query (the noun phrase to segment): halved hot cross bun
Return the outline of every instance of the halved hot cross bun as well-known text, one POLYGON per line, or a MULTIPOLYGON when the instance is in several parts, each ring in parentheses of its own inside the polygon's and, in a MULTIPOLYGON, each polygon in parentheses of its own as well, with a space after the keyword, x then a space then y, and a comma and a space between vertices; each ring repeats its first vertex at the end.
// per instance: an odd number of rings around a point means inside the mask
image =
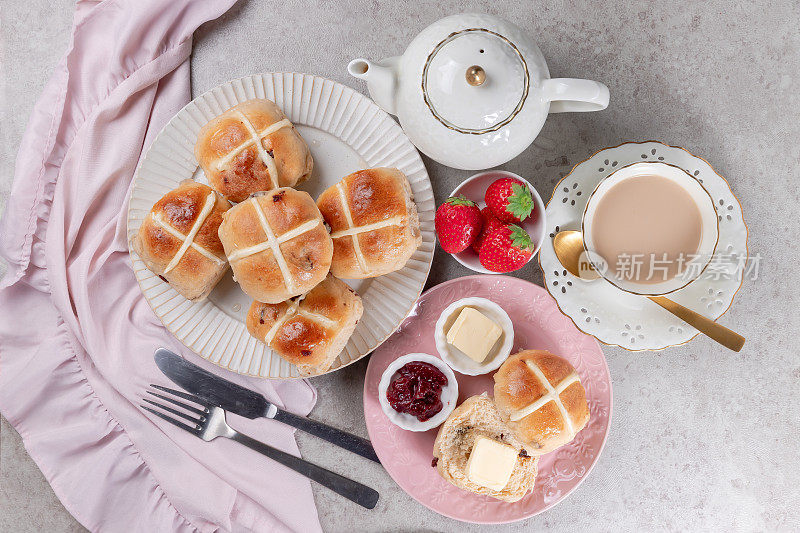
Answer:
POLYGON ((329 272, 333 250, 333 246, 321 215, 310 195, 305 192, 286 187, 262 193, 257 193, 247 200, 236 205, 226 214, 219 228, 219 235, 236 280, 245 293, 260 302, 277 303, 307 292, 324 279, 329 272))
POLYGON ((254 192, 271 190, 282 186, 293 186, 311 176, 313 161, 308 146, 278 106, 268 99, 252 99, 236 105, 210 121, 200 130, 195 148, 195 155, 211 186, 233 202, 241 202, 254 192))
POLYGON ((288 362, 296 365, 302 375, 317 375, 325 372, 344 348, 363 312, 363 308, 360 296, 342 281, 330 275, 305 295, 277 304, 253 302, 247 316, 246 325, 250 334, 263 342, 288 362))
POLYGON ((167 281, 177 291, 189 300, 201 300, 207 296, 224 274, 228 266, 218 234, 218 230, 224 214, 230 207, 230 203, 209 187, 189 179, 184 181, 175 189, 164 195, 151 209, 131 242, 133 248, 149 269, 167 281))
POLYGON ((400 270, 422 242, 418 215, 410 185, 404 174, 395 168, 375 168, 358 171, 343 178, 340 182, 323 192, 316 202, 330 228, 335 250, 330 271, 337 277, 349 279, 370 278, 400 270))
POLYGON ((527 448, 523 442, 513 434, 502 418, 495 404, 484 392, 480 395, 468 398, 452 412, 440 428, 434 443, 433 454, 439 474, 446 480, 461 489, 510 502, 518 501, 530 492, 534 487, 538 466, 538 458, 528 454, 527 448), (499 490, 480 485, 471 480, 468 474, 468 465, 470 456, 476 442, 479 438, 486 438, 513 447, 518 455, 510 478, 506 486, 499 490))
POLYGON ((516 435, 529 446, 529 452, 534 455, 542 455, 570 442, 580 430, 585 427, 590 417, 584 389, 575 368, 566 360, 549 352, 540 350, 525 350, 509 357, 495 374, 494 399, 499 409, 516 435))

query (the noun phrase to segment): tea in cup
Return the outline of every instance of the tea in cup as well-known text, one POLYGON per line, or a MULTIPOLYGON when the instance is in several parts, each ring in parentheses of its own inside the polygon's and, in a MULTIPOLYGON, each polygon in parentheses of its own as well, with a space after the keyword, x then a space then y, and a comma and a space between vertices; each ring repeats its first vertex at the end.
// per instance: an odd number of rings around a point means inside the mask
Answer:
POLYGON ((650 295, 666 294, 681 288, 700 276, 714 254, 718 239, 718 218, 711 196, 699 182, 685 171, 671 164, 658 162, 641 162, 622 167, 604 179, 595 189, 587 202, 582 221, 583 239, 589 261, 604 278, 621 289, 637 294, 650 295))

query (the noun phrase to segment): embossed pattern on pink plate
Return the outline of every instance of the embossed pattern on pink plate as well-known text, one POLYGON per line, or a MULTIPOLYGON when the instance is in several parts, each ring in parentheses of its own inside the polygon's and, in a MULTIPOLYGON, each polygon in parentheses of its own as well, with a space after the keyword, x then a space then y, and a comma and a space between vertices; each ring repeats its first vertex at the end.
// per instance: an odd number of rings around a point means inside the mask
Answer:
MULTIPOLYGON (((612 409, 612 392, 609 371, 603 354, 596 340, 577 329, 571 320, 561 313, 552 297, 542 287, 513 277, 494 275, 479 275, 454 279, 434 287, 423 294, 410 314, 395 333, 372 354, 367 370, 364 391, 364 410, 369 436, 382 463, 392 478, 412 497, 435 512, 461 521, 486 524, 499 524, 525 519, 548 509, 563 499, 581 483, 597 460, 606 440, 612 409), (576 367, 586 391, 591 417, 589 423, 572 442, 542 457, 534 490, 519 502, 507 503, 461 490, 442 479, 431 464, 433 444, 438 429, 420 433, 405 431, 391 423, 381 410, 377 396, 380 377, 391 361, 409 352, 423 352, 438 356, 435 346, 433 328, 442 310, 454 300, 470 296, 489 298, 503 307, 515 324, 514 353, 522 349, 546 349, 569 360, 576 367)), ((471 377, 456 373, 459 383, 459 403, 470 396, 493 390, 492 374, 471 377)))

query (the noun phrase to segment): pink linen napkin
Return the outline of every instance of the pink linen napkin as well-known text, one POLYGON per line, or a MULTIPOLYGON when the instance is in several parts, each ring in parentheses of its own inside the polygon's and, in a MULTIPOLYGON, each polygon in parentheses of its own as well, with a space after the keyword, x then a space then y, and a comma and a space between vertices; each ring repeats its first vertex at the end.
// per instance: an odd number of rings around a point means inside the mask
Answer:
MULTIPOLYGON (((317 531, 321 528, 307 479, 236 443, 222 439, 206 443, 142 412, 137 406, 148 383, 169 384, 152 361, 153 350, 162 345, 227 378, 263 392, 272 402, 304 415, 315 404, 316 394, 307 382, 276 382, 249 380, 220 370, 187 351, 165 330, 142 297, 132 272, 126 242, 126 207, 130 184, 141 155, 164 124, 190 99, 189 66, 192 32, 202 23, 222 15, 236 0, 84 0, 77 2, 72 42, 35 108, 19 152, 13 189, 0 228, 0 252, 10 265, 0 289, 0 411, 21 434, 26 447, 67 509, 89 530, 120 531, 224 530, 317 531)), ((231 425, 283 450, 298 454, 291 428, 275 422, 230 416, 231 425)))

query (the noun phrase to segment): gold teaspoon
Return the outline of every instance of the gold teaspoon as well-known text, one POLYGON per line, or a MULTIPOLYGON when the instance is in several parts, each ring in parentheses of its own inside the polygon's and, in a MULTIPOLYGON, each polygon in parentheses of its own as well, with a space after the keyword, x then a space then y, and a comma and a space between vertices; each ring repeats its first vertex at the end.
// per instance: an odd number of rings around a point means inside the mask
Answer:
MULTIPOLYGON (((706 317, 663 296, 646 296, 652 301, 714 340, 732 350, 737 352, 741 350, 745 341, 744 337, 706 317)), ((585 251, 581 231, 560 231, 554 238, 553 243, 556 255, 561 264, 573 275, 585 280, 592 280, 601 277, 585 259, 581 266, 581 256, 585 251)))

